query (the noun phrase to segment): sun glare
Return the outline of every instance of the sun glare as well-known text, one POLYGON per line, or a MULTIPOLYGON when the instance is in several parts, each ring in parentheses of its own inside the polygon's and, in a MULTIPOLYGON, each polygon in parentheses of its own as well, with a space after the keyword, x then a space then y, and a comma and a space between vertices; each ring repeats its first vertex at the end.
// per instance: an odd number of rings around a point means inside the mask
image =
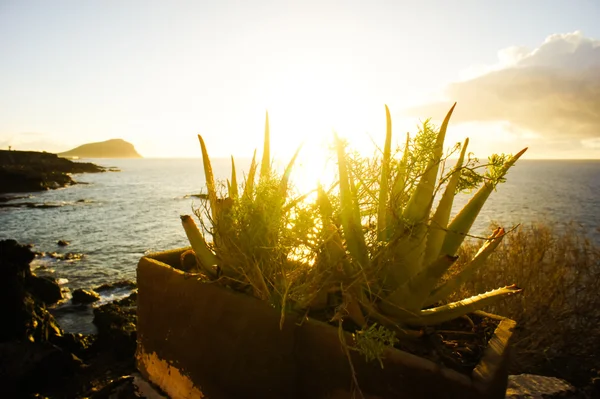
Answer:
POLYGON ((292 180, 299 191, 305 193, 315 189, 319 183, 326 187, 334 181, 336 165, 332 145, 334 132, 349 141, 353 148, 362 152, 372 154, 373 146, 370 136, 377 140, 383 141, 385 132, 385 113, 383 104, 367 104, 364 93, 353 92, 352 89, 330 81, 291 80, 281 84, 281 86, 269 92, 264 99, 268 107, 270 126, 272 153, 284 168, 299 146, 303 146, 292 173, 292 180))

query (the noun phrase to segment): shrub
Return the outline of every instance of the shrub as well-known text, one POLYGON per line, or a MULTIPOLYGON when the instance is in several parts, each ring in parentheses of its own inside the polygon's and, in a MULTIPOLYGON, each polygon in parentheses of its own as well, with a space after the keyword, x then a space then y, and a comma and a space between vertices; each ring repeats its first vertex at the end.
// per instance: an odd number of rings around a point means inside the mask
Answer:
MULTIPOLYGON (((517 327, 514 338, 514 353, 511 373, 532 373, 557 376, 580 386, 588 383, 600 365, 600 250, 573 222, 562 229, 555 225, 533 223, 526 226, 520 226, 514 231, 506 235, 505 239, 488 259, 486 266, 475 273, 472 279, 463 285, 452 297, 460 298, 493 288, 507 280, 514 282, 523 289, 522 294, 509 301, 496 302, 485 310, 517 320, 517 327)), ((460 249, 459 259, 449 273, 455 273, 465 265, 463 260, 472 257, 478 249, 478 243, 471 240, 460 249)))

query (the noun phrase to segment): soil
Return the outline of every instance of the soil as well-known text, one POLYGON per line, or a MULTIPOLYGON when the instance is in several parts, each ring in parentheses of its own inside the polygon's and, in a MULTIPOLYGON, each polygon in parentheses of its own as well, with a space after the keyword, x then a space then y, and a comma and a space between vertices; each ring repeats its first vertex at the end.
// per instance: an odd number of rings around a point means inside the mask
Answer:
MULTIPOLYGON (((462 373, 470 375, 483 356, 484 352, 498 325, 498 320, 473 314, 435 326, 424 328, 422 337, 413 339, 400 339, 395 348, 429 360, 462 373)), ((337 322, 330 322, 334 315, 334 310, 310 313, 309 316, 337 327, 337 322)), ((342 326, 345 330, 351 333, 356 333, 361 328, 349 320, 345 320, 342 326)))

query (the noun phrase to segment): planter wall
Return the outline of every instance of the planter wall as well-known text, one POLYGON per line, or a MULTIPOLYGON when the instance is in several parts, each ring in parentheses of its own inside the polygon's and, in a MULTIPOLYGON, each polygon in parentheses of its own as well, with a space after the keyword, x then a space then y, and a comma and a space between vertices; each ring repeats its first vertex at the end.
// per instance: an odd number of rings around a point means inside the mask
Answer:
MULTIPOLYGON (((312 319, 301 322, 296 318, 288 315, 281 331, 279 327, 280 314, 264 302, 213 283, 200 282, 193 276, 178 270, 182 249, 143 256, 138 265, 138 347, 136 356, 138 368, 147 379, 157 385, 173 399, 203 397, 214 399, 227 398, 350 398, 352 376, 347 357, 340 343, 337 328, 312 319)), ((508 345, 515 323, 508 319, 500 323, 481 361, 472 374, 468 376, 403 351, 391 349, 386 352, 383 370, 377 361, 367 363, 359 353, 350 352, 360 387, 367 398, 504 398, 507 383, 508 345)), ((345 337, 350 344, 350 333, 345 337)))

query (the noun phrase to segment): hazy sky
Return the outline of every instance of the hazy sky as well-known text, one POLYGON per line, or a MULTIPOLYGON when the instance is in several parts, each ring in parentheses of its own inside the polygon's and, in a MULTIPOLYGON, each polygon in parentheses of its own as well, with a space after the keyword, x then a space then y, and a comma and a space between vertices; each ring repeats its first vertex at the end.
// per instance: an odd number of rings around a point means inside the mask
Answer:
POLYGON ((330 138, 333 129, 363 148, 370 135, 379 142, 383 141, 385 120, 384 103, 392 110, 395 137, 400 140, 421 118, 441 119, 453 101, 459 101, 447 144, 470 137, 472 150, 481 157, 493 152, 514 152, 529 145, 528 158, 600 158, 600 2, 596 0, 545 1, 399 1, 258 0, 178 1, 54 1, 0 0, 0 148, 62 151, 84 143, 120 137, 133 143, 143 156, 200 156, 196 135, 202 133, 212 155, 250 156, 254 148, 261 146, 265 111, 269 111, 273 144, 276 153, 286 157, 302 141, 314 144, 330 138))

